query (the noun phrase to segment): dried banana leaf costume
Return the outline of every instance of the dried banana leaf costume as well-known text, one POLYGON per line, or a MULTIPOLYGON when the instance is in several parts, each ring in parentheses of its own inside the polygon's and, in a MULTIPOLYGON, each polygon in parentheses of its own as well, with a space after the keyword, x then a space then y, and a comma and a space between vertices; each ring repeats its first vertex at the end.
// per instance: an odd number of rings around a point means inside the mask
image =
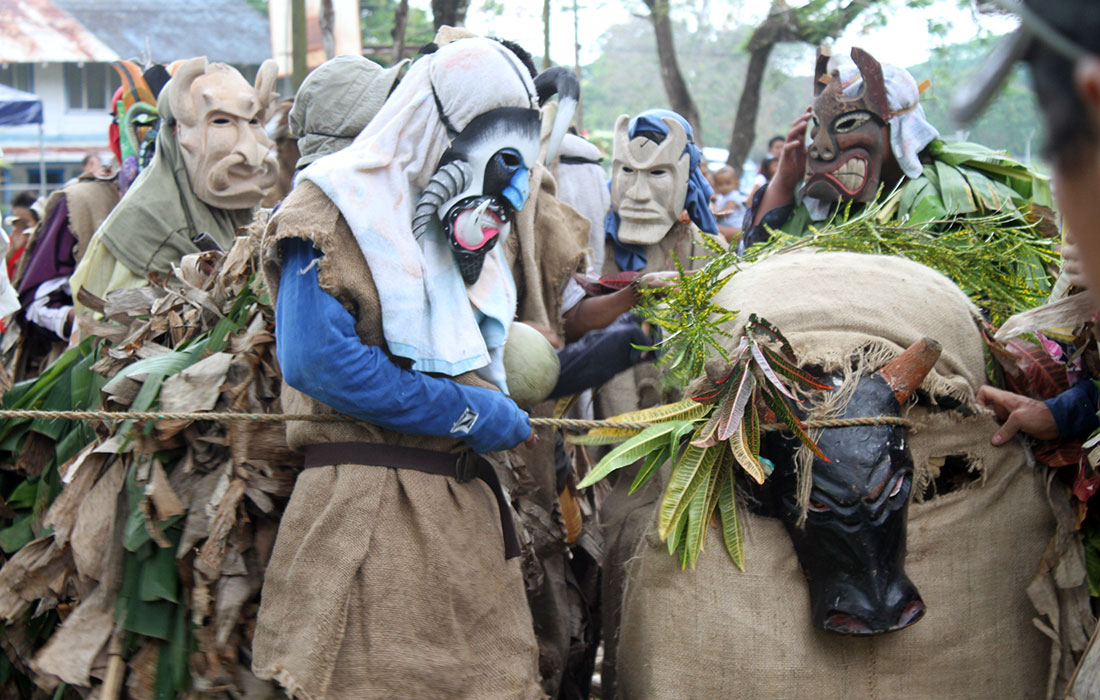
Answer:
MULTIPOLYGON (((289 423, 288 444, 305 452, 306 463, 284 515, 265 581, 254 644, 253 668, 259 676, 277 679, 292 696, 307 698, 540 698, 537 650, 519 564, 510 513, 474 452, 510 449, 530 435, 528 417, 499 391, 506 386, 497 358, 516 308, 515 286, 500 244, 482 255, 476 280, 467 286, 452 243, 455 236, 441 224, 453 205, 484 217, 491 206, 505 212, 497 235, 507 236, 509 207, 524 206, 527 173, 538 154, 538 99, 530 77, 518 59, 498 41, 470 37, 453 42, 417 62, 352 146, 312 163, 269 226, 265 240, 268 280, 275 297, 277 344, 285 381, 282 399, 288 413, 343 413, 358 419, 351 423, 289 423), (497 166, 513 168, 501 187, 501 172, 497 166), (456 176, 439 191, 443 172, 456 176)), ((487 238, 493 230, 479 218, 487 238)))

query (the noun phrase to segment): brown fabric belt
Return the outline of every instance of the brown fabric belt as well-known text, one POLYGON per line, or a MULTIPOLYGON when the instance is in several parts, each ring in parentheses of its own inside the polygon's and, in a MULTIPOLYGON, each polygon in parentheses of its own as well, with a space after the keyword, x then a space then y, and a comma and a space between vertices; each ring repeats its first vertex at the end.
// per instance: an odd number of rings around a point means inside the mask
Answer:
POLYGON ((304 447, 305 468, 347 464, 409 469, 426 473, 447 476, 464 481, 471 477, 479 479, 486 483, 494 494, 497 502, 504 541, 506 559, 520 556, 520 545, 511 513, 511 508, 505 497, 498 476, 490 463, 474 452, 447 453, 424 449, 363 442, 337 442, 308 445, 304 447))

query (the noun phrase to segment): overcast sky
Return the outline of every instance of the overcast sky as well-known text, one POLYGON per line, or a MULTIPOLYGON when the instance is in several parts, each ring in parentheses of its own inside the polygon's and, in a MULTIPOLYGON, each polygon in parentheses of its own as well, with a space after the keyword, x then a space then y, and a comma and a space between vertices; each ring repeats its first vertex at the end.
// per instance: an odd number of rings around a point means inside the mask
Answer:
MULTIPOLYGON (((837 42, 837 49, 846 53, 851 46, 860 46, 882 61, 905 67, 923 62, 940 40, 928 34, 927 23, 930 18, 946 23, 950 28, 945 44, 973 39, 981 29, 994 34, 1010 32, 1016 23, 1007 18, 976 17, 972 12, 959 8, 956 0, 940 0, 931 7, 921 10, 900 9, 892 12, 888 26, 868 31, 857 21, 837 42)), ((505 8, 500 15, 482 11, 484 0, 472 0, 466 23, 467 27, 476 32, 515 40, 534 54, 542 54, 542 2, 538 0, 508 0, 498 3, 505 8)), ((591 62, 599 55, 599 38, 608 26, 627 21, 632 11, 641 15, 646 11, 641 0, 579 0, 579 27, 582 65, 591 62)), ((769 0, 709 0, 711 24, 718 27, 731 27, 740 24, 756 24, 764 17, 770 4, 769 0)), ((574 33, 573 13, 571 0, 552 0, 551 33, 551 58, 557 63, 572 64, 574 33)), ((412 4, 430 12, 430 0, 412 0, 412 4)), ((689 15, 685 10, 679 10, 676 18, 689 15)))

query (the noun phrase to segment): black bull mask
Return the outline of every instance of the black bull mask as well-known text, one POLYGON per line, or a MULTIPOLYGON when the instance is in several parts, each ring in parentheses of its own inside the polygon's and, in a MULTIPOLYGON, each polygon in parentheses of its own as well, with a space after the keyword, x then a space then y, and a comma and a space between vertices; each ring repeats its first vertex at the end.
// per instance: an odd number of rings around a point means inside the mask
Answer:
POLYGON ((890 114, 881 64, 863 50, 854 48, 850 54, 862 77, 862 87, 854 97, 844 94, 845 87, 837 71, 825 74, 829 58, 828 52, 819 50, 815 73, 813 110, 814 122, 807 154, 805 194, 822 200, 868 202, 875 197, 881 180, 884 160, 890 147, 888 128, 890 114))
MULTIPOLYGON (((797 501, 798 481, 794 458, 799 442, 772 432, 765 440, 762 451, 776 466, 760 505, 763 513, 783 519, 808 582, 813 624, 822 630, 851 635, 869 635, 899 630, 919 620, 926 609, 917 589, 904 573, 907 510, 913 475, 913 461, 907 445, 905 427, 898 425, 873 425, 825 429, 817 444, 831 461, 813 459, 811 496, 805 524, 799 525, 802 510, 797 501)), ((902 407, 938 358, 940 346, 925 338, 875 374, 862 377, 842 417, 898 416, 902 407)))

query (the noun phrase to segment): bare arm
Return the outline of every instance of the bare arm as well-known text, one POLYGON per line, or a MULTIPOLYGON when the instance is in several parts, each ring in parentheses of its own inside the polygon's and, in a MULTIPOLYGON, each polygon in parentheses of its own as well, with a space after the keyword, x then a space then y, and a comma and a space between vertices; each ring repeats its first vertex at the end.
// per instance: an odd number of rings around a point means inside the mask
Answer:
POLYGON ((583 299, 564 315, 564 329, 567 342, 574 342, 589 331, 607 327, 617 318, 637 304, 640 298, 639 288, 655 289, 675 285, 678 273, 669 271, 648 273, 640 277, 631 285, 612 293, 583 299))
POLYGON ((804 176, 806 166, 807 152, 805 144, 805 130, 812 116, 810 107, 793 122, 786 137, 775 175, 764 194, 753 218, 753 226, 758 225, 765 214, 775 208, 793 202, 795 188, 804 176))

